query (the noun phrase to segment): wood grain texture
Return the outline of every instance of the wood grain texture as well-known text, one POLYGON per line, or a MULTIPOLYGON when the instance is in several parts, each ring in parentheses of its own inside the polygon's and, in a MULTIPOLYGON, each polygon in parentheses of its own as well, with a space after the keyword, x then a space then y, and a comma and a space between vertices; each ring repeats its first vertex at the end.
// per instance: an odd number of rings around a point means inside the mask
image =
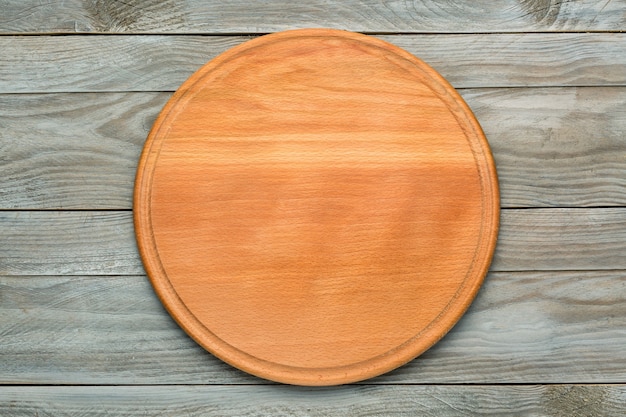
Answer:
POLYGON ((0 234, 3 238, 0 242, 0 273, 20 275, 45 274, 62 274, 69 275, 84 274, 88 271, 99 275, 144 273, 137 253, 131 212, 92 212, 86 211, 28 212, 0 212, 0 234))
MULTIPOLYGON (((4 237, 0 242, 0 274, 11 275, 95 275, 140 274, 144 272, 136 247, 131 213, 126 211, 32 212, 19 212, 5 211, 0 213, 0 235, 4 237)), ((514 209, 502 210, 500 231, 491 271, 574 270, 595 270, 626 269, 626 258, 622 255, 626 249, 626 208, 595 208, 551 209, 514 209)))
POLYGON ((222 0, 67 0, 61 1, 5 0, 0 7, 0 92, 45 94, 0 94, 0 212, 0 273, 14 274, 0 278, 0 416, 53 415, 434 415, 625 416, 624 375, 625 317, 624 216, 601 206, 626 206, 624 141, 626 2, 612 0, 397 1, 315 0, 307 2, 222 0), (132 186, 138 153, 158 111, 181 82, 213 56, 256 35, 279 30, 322 26, 377 33, 428 61, 458 87, 484 127, 498 164, 503 208, 590 207, 572 210, 504 210, 502 244, 494 269, 562 269, 548 272, 492 272, 468 314, 441 343, 408 365, 365 385, 319 390, 267 385, 218 361, 184 335, 163 310, 145 276, 135 249, 131 219, 132 186), (5 212, 12 209, 127 210, 123 212, 5 212), (88 384, 93 386, 40 386, 48 384, 88 384), (548 384, 507 386, 506 382, 548 384), (576 382, 612 385, 562 385, 576 382), (581 267, 589 271, 569 272, 565 269, 581 267), (10 34, 42 34, 15 38, 10 34), (90 91, 108 94, 71 94, 90 91), (142 384, 116 387, 108 384, 142 384))
MULTIPOLYGON (((49 276, 15 277, 2 276, 0 280, 0 333, 3 341, 0 345, 0 383, 7 384, 261 384, 266 382, 232 368, 208 353, 185 335, 164 310, 145 276, 49 276)), ((626 271, 546 272, 490 273, 476 299, 466 314, 443 340, 417 359, 393 372, 366 382, 370 384, 515 383, 613 383, 623 381, 626 376, 626 359, 622 351, 626 340, 626 271)))
POLYGON ((201 68, 188 79, 166 105, 150 132, 138 167, 133 208, 138 247, 147 273, 166 308, 191 337, 218 357, 240 369, 274 381, 302 385, 336 385, 365 380, 397 368, 432 346, 454 325, 474 298, 488 269, 494 251, 499 221, 499 194, 494 162, 486 138, 472 113, 456 91, 432 69, 403 50, 371 36, 329 29, 309 29, 283 32, 260 37, 232 49, 201 68))
MULTIPOLYGON (((18 94, 0 95, 0 163, 4 178, 0 185, 0 209, 130 209, 132 205, 132 189, 141 147, 157 115, 171 94, 167 93, 60 93, 56 94, 18 94)), ((626 163, 623 133, 626 129, 626 89, 621 87, 470 89, 460 91, 483 127, 497 162, 502 207, 613 206, 626 205, 626 163)))
POLYGON ((624 385, 603 386, 599 385, 557 385, 553 386, 495 386, 486 387, 464 386, 349 386, 332 389, 317 389, 283 386, 239 387, 215 386, 93 387, 0 387, 0 413, 6 417, 30 417, 34 415, 93 416, 120 416, 135 417, 147 415, 193 416, 316 416, 341 415, 350 417, 376 415, 411 416, 419 415, 427 417, 444 415, 467 416, 538 416, 571 417, 593 416, 620 417, 625 412, 626 389, 624 385))
POLYGON ((3 15, 0 19, 0 32, 9 33, 94 33, 264 33, 296 28, 317 27, 330 27, 361 32, 499 32, 506 31, 521 32, 544 31, 621 31, 626 24, 626 8, 621 1, 589 0, 570 2, 542 0, 506 0, 495 4, 491 2, 461 2, 439 1, 401 2, 355 1, 330 2, 316 0, 305 3, 274 0, 250 4, 242 0, 216 1, 189 0, 181 1, 132 0, 128 1, 95 1, 66 0, 62 2, 49 2, 10 0, 3 3, 3 15))
POLYGON ((153 91, 174 90, 200 66, 220 53, 244 41, 246 37, 226 37, 140 36, 101 36, 89 37, 79 36, 59 37, 55 36, 17 37, 0 37, 0 50, 4 51, 0 63, 0 84, 0 92, 13 93, 51 92, 153 91))
POLYGON ((130 209, 132 204, 132 186, 140 153, 146 136, 157 114, 169 95, 165 93, 135 94, 112 94, 0 95, 0 169, 4 178, 0 185, 0 200, 3 209, 90 209, 130 209))
MULTIPOLYGON (((242 36, 212 37, 190 36, 97 36, 0 36, 0 93, 131 91, 173 91, 198 68, 218 54, 251 38, 242 36)), ((439 72, 456 88, 535 86, 591 86, 626 85, 626 33, 595 33, 583 34, 403 35, 382 35, 378 37, 394 44, 421 58, 439 72)))
POLYGON ((503 207, 534 207, 565 206, 569 207, 626 205, 626 143, 624 139, 626 128, 626 88, 509 89, 463 90, 462 94, 483 126, 496 160, 503 207))
POLYGON ((524 210, 509 210, 502 215, 502 225, 498 244, 492 265, 492 271, 543 270, 555 270, 622 269, 626 268, 626 257, 623 256, 626 249, 626 208, 616 208, 614 209, 544 209, 528 211, 524 210))

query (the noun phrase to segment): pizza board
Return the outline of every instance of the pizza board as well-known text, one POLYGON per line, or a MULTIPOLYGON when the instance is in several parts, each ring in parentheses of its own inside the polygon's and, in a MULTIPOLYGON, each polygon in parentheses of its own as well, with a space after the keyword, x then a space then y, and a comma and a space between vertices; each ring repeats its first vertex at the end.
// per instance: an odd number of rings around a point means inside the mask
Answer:
POLYGON ((499 220, 499 195, 495 167, 486 138, 467 104, 435 70, 400 48, 370 36, 330 29, 308 29, 282 32, 256 38, 219 55, 192 75, 166 104, 152 128, 139 163, 135 187, 134 216, 137 241, 145 268, 158 296, 171 315, 190 336, 211 353, 239 369, 269 380, 302 385, 332 385, 359 381, 390 371, 417 357, 444 336, 461 317, 480 288, 494 252, 499 220))

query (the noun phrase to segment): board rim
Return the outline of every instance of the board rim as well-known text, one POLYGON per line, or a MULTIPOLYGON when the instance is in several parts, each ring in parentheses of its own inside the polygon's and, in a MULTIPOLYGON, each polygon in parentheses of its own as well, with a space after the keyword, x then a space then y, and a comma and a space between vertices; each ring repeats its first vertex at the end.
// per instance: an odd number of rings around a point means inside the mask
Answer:
POLYGON ((499 225, 499 190, 495 164, 488 142, 474 114, 456 90, 436 71, 419 59, 401 48, 372 36, 333 29, 297 29, 262 36, 238 45, 219 55, 204 65, 182 84, 166 104, 156 120, 148 136, 138 164, 133 197, 133 218, 137 243, 141 258, 155 292, 169 313, 184 331, 199 344, 214 355, 233 366, 256 376, 278 382, 301 385, 334 385, 355 382, 377 376, 402 366, 427 350, 441 339, 460 319, 474 299, 485 278, 495 249, 499 225), (451 111, 466 134, 479 172, 483 208, 481 220, 480 236, 474 258, 464 281, 448 304, 430 324, 408 341, 380 355, 354 364, 324 368, 300 368, 267 361, 248 354, 229 344, 215 335, 194 316, 174 290, 161 263, 154 239, 150 213, 150 202, 152 175, 160 149, 159 136, 167 124, 168 119, 176 116, 178 109, 185 100, 193 97, 194 89, 202 79, 223 64, 253 48, 267 44, 297 37, 338 37, 366 43, 393 53, 406 65, 417 70, 431 82, 426 83, 451 111))

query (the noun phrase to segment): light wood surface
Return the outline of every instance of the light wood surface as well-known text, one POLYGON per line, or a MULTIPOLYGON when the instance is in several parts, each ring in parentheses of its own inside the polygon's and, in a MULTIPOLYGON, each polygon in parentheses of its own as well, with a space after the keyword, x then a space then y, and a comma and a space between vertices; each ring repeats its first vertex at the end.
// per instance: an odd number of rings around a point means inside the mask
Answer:
MULTIPOLYGON (((133 234, 132 215, 129 211, 10 211, 0 212, 0 234, 6 238, 0 241, 0 250, 3 254, 0 274, 17 275, 95 275, 142 274, 144 270, 138 255, 133 234)), ((613 208, 586 208, 512 209, 502 210, 498 244, 491 267, 491 271, 574 270, 607 270, 626 269, 626 258, 622 255, 626 249, 626 207, 613 208)))
POLYGON ((499 194, 494 163, 486 140, 478 122, 458 93, 433 69, 405 51, 389 43, 357 33, 325 29, 285 31, 257 38, 230 50, 205 65, 190 77, 166 104, 149 135, 138 166, 133 208, 138 248, 155 290, 171 315, 192 338, 216 356, 238 368, 270 380, 299 385, 336 385, 364 380, 397 368, 424 352, 448 332, 473 300, 489 267, 496 242, 499 219, 499 194))
MULTIPOLYGON (((626 204, 626 160, 623 156, 623 133, 626 128, 626 88, 605 87, 567 88, 515 88, 465 89, 460 92, 480 121, 496 160, 503 208, 546 207, 620 206, 626 204)), ((132 181, 143 143, 158 113, 170 97, 171 93, 81 93, 75 94, 60 93, 56 94, 20 94, 0 95, 0 114, 3 130, 0 134, 12 143, 3 149, 5 178, 0 183, 0 203, 2 209, 130 209, 132 205, 132 181)))
MULTIPOLYGON (((174 91, 201 66, 221 52, 249 40, 252 36, 163 36, 153 35, 131 36, 127 35, 109 36, 101 35, 71 36, 0 36, 0 46, 4 59, 0 60, 0 93, 71 92, 174 91)), ((534 34, 522 34, 378 35, 380 39, 393 43, 425 61, 442 75, 456 88, 555 86, 626 86, 626 57, 623 52, 626 41, 626 33, 596 33, 534 34)))
POLYGON ((626 239, 621 211, 625 207, 626 47, 623 31, 626 17, 624 1, 589 0, 566 2, 536 0, 383 2, 373 1, 266 2, 202 1, 5 1, 0 8, 0 259, 0 403, 2 415, 168 415, 209 414, 213 408, 216 415, 373 415, 419 415, 625 416, 623 387, 626 382, 624 290, 626 239), (131 208, 134 171, 144 140, 159 110, 177 87, 199 67, 224 50, 264 33, 310 26, 362 30, 396 44, 425 59, 456 86, 479 119, 494 152, 502 191, 504 241, 493 268, 515 272, 490 272, 476 301, 456 327, 438 344, 412 363, 362 386, 325 390, 288 390, 244 374, 212 357, 179 330, 158 302, 142 269, 133 239, 131 208))

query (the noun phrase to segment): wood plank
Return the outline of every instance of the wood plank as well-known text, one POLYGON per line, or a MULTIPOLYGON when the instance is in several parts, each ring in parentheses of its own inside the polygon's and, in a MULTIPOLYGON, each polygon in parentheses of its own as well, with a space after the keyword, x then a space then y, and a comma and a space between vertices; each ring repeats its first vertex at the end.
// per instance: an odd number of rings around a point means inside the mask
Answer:
POLYGON ((118 33, 264 33, 294 28, 317 27, 330 27, 362 32, 464 32, 596 31, 622 30, 626 24, 626 7, 623 2, 608 2, 604 0, 587 0, 572 2, 554 2, 542 0, 483 2, 478 6, 471 2, 422 1, 418 2, 386 2, 349 0, 340 2, 312 0, 305 3, 274 0, 252 3, 241 0, 215 1, 190 0, 184 1, 132 1, 118 2, 113 6, 103 1, 87 2, 76 0, 66 0, 62 2, 44 2, 33 0, 4 0, 3 15, 0 19, 0 33, 45 33, 49 32, 68 33, 83 32, 118 33))
MULTIPOLYGON (((2 211, 0 215, 0 237, 0 275, 93 275, 142 274, 143 270, 136 246, 131 212, 125 211, 49 211, 27 212, 2 211)), ((573 209, 509 209, 501 211, 501 226, 491 271, 574 270, 597 270, 626 269, 626 208, 599 208, 591 209, 577 208, 573 209)))
POLYGON ((482 125, 490 144, 496 162, 501 190, 501 203, 503 207, 539 207, 562 206, 570 207, 626 205, 626 149, 624 138, 626 127, 626 89, 615 88, 507 89, 465 90, 461 92, 482 125))
POLYGON ((86 94, 0 95, 0 171, 4 180, 0 183, 0 199, 2 209, 130 209, 132 205, 132 190, 138 161, 144 142, 156 116, 171 94, 167 93, 113 93, 109 94, 86 94))
MULTIPOLYGON (((219 53, 250 38, 241 36, 226 37, 176 36, 113 36, 98 35, 94 36, 0 36, 0 93, 127 91, 173 91, 198 68, 219 53)), ((457 88, 535 86, 585 86, 626 85, 626 33, 592 33, 584 34, 400 35, 379 37, 406 49, 432 66, 457 88)))
MULTIPOLYGON (((238 371, 209 354, 187 337, 163 309, 146 277, 142 276, 78 277, 0 277, 0 333, 4 341, 0 346, 0 384, 258 384, 267 382, 238 371)), ((365 383, 369 384, 412 383, 426 384, 457 383, 613 383, 626 381, 626 358, 623 354, 626 336, 626 271, 490 273, 473 304, 461 320, 446 337, 422 356, 397 370, 365 383)))
MULTIPOLYGON (((0 159, 3 180, 0 184, 0 209, 130 209, 132 205, 132 190, 139 154, 153 121, 172 93, 62 93, 58 94, 20 94, 0 95, 0 159)), ((591 88, 471 89, 460 91, 483 126, 496 160, 501 190, 501 207, 614 206, 626 205, 626 183, 623 133, 626 129, 626 87, 595 87, 591 88)))
POLYGON ((114 274, 137 274, 143 271, 135 243, 132 215, 129 211, 89 212, 91 211, 31 212, 0 212, 0 234, 3 238, 0 242, 0 274, 21 275, 46 274, 62 274, 66 275, 87 274, 107 275, 114 274))
POLYGON ((203 64, 225 50, 244 41, 246 37, 151 36, 52 36, 16 37, 0 37, 0 49, 4 52, 0 58, 0 92, 9 93, 106 91, 173 91, 203 64))
POLYGON ((350 386, 316 389, 288 386, 202 386, 76 387, 0 387, 0 413, 7 417, 43 415, 82 416, 140 416, 151 415, 186 416, 273 416, 278 415, 301 416, 318 416, 339 415, 348 416, 381 415, 408 416, 457 416, 462 415, 499 416, 509 415, 570 417, 575 416, 622 416, 626 408, 626 385, 490 386, 419 386, 350 386))
POLYGON ((502 213, 499 240, 491 268, 495 271, 544 270, 559 270, 622 269, 626 268, 626 207, 613 209, 550 209, 528 210, 507 210, 502 213))

